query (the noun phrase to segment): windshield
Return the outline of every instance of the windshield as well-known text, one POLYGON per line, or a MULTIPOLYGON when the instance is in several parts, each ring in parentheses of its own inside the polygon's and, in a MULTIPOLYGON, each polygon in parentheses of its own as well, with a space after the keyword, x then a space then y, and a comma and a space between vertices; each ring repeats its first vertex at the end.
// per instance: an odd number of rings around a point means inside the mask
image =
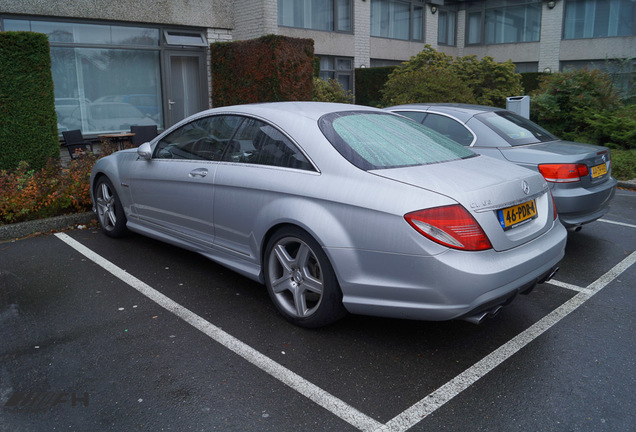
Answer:
POLYGON ((475 117, 492 129, 509 143, 514 146, 521 145, 552 141, 559 139, 531 121, 514 113, 506 111, 499 111, 480 114, 475 117))
POLYGON ((430 164, 466 158, 476 156, 472 151, 434 131, 411 120, 391 114, 362 112, 341 112, 324 115, 318 122, 323 133, 332 144, 346 159, 359 168, 366 170, 430 164))

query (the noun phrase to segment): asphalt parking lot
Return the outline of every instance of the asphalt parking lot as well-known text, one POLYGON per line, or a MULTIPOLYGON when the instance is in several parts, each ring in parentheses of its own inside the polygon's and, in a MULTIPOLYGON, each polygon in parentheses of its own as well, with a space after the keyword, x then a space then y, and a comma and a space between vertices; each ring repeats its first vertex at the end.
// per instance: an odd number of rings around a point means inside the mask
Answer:
POLYGON ((519 430, 538 431, 628 431, 636 426, 636 313, 636 191, 618 190, 610 214, 569 237, 566 255, 554 280, 517 299, 496 317, 478 326, 464 322, 419 322, 351 316, 329 327, 313 331, 294 327, 277 315, 264 288, 197 255, 136 235, 119 240, 108 239, 96 229, 77 230, 0 243, 0 431, 161 431, 355 431, 519 430))

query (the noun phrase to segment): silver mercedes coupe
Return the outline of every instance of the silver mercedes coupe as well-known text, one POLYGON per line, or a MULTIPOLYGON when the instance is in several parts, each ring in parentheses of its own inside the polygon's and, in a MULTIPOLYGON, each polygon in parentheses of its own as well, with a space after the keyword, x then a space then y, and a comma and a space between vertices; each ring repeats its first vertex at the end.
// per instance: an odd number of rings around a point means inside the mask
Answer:
POLYGON ((96 161, 91 177, 92 199, 103 232, 110 237, 119 237, 131 231, 191 250, 265 285, 276 308, 289 321, 304 328, 328 325, 348 313, 422 320, 462 319, 477 323, 552 276, 564 254, 566 231, 559 221, 548 185, 540 174, 514 164, 481 155, 407 118, 382 110, 362 106, 308 102, 285 102, 215 108, 189 117, 138 148, 120 151, 96 161))

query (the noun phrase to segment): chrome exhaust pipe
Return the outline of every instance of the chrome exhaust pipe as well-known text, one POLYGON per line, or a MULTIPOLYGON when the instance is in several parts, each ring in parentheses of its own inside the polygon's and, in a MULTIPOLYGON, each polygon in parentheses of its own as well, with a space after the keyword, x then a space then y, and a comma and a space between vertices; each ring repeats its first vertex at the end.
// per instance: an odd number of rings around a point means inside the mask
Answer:
POLYGON ((462 318, 463 320, 473 324, 479 325, 487 318, 493 318, 499 313, 503 306, 496 306, 491 309, 474 315, 462 318))
POLYGON ((545 277, 538 281, 538 283, 543 283, 547 282, 553 278, 560 269, 559 267, 554 267, 547 277, 545 277))

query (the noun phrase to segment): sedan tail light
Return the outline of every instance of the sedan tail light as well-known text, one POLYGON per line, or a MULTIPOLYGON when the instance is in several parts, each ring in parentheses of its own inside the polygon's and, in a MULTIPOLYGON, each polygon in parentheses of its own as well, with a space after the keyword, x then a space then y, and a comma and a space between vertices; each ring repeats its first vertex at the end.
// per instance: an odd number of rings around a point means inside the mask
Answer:
POLYGON ((470 213, 460 205, 453 205, 422 210, 409 213, 404 216, 405 220, 414 228, 419 232, 428 238, 438 243, 448 247, 464 250, 475 251, 490 249, 492 246, 489 240, 480 226, 470 213))
POLYGON ((580 181, 581 178, 589 175, 589 171, 587 165, 583 164, 540 164, 538 167, 541 174, 542 174, 546 181, 557 183, 567 183, 580 181))
POLYGON ((549 191, 552 202, 553 208, 553 220, 556 220, 558 216, 558 210, 557 212, 556 202, 551 191, 549 191))

